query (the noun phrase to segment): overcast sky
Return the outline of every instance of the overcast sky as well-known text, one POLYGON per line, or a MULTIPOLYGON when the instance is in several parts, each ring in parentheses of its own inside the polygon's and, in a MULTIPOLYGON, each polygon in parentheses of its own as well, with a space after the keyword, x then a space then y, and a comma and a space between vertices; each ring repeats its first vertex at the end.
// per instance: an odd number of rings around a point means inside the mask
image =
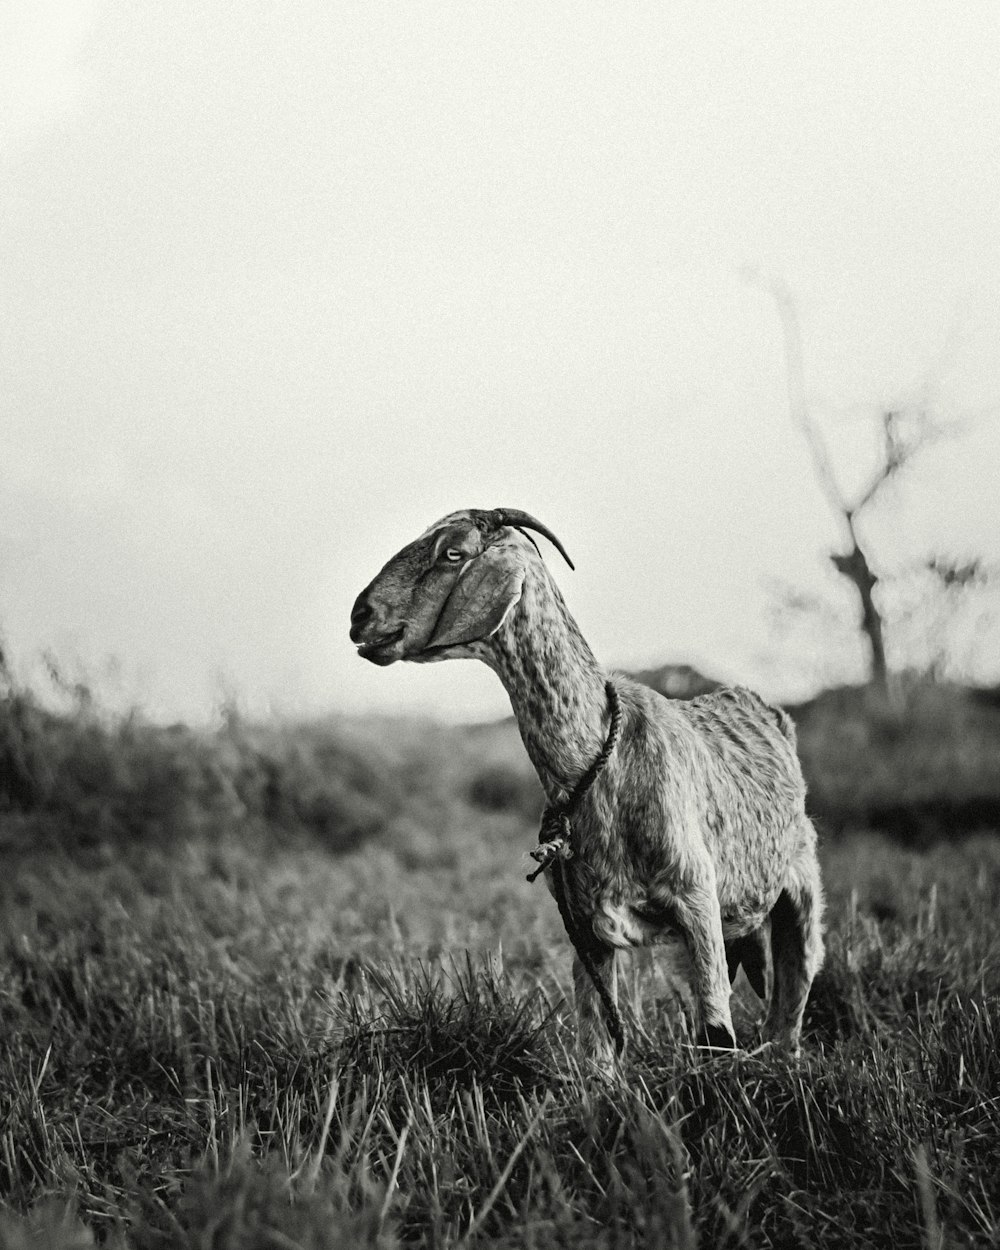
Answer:
MULTIPOLYGON (((421 710, 459 718, 502 714, 508 706, 494 675, 474 663, 377 669, 356 658, 346 630, 353 597, 392 553, 439 516, 460 507, 510 505, 532 511, 560 535, 579 568, 556 573, 597 655, 618 665, 682 659, 780 695, 802 680, 810 659, 768 625, 768 577, 821 588, 824 552, 836 535, 787 412, 780 328, 772 301, 740 275, 747 265, 781 277, 794 290, 801 314, 810 402, 826 423, 846 481, 860 480, 873 413, 930 394, 942 416, 990 410, 1000 398, 1000 6, 990 3, 635 3, 264 3, 28 0, 1 6, 0 45, 0 628, 22 668, 48 648, 116 699, 138 699, 154 716, 205 716, 224 690, 258 711, 421 710)), ((1000 554, 1000 422, 988 416, 916 467, 869 530, 886 565, 932 549, 1000 554)))

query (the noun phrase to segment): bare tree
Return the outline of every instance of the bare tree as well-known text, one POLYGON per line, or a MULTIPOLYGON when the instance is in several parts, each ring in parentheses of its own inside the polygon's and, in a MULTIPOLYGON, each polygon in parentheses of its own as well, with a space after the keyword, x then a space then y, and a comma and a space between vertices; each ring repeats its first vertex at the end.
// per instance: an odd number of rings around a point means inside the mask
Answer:
POLYGON ((783 332, 790 416, 808 445, 817 480, 841 531, 842 547, 828 556, 834 567, 853 587, 860 606, 859 627, 866 638, 870 655, 870 680, 879 691, 888 692, 889 676, 886 655, 884 618, 877 599, 878 573, 873 569, 866 540, 858 532, 858 522, 879 498, 888 483, 929 443, 954 430, 956 423, 944 425, 931 419, 926 394, 923 402, 906 409, 892 409, 880 413, 881 437, 878 459, 865 486, 853 496, 848 496, 839 484, 824 437, 810 409, 806 395, 801 334, 796 303, 786 284, 776 279, 766 279, 751 270, 745 275, 769 292, 775 301, 783 332))

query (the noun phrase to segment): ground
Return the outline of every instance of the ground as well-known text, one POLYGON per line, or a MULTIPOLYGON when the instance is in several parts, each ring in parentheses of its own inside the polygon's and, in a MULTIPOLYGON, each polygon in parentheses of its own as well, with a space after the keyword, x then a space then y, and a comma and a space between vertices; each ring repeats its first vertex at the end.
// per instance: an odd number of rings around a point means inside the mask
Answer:
POLYGON ((548 892, 523 880, 531 826, 498 800, 444 845, 399 833, 338 855, 311 839, 255 830, 38 851, 18 842, 3 861, 0 964, 0 1247, 210 1247, 222 1250, 412 1245, 530 1247, 995 1246, 1000 1227, 1000 842, 987 833, 917 854, 872 834, 824 840, 823 862, 828 898, 827 960, 809 1003, 802 1060, 754 1052, 757 1000, 740 976, 736 1016, 745 1050, 732 1056, 698 1052, 672 1022, 669 996, 648 954, 633 960, 626 975, 629 1045, 619 1078, 608 1081, 580 1067, 573 1048, 568 945, 548 892))

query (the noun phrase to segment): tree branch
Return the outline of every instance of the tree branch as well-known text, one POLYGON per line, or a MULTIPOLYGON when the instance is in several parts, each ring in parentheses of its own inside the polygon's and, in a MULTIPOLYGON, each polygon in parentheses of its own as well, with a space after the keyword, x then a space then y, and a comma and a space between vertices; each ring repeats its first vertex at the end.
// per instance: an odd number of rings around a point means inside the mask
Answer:
POLYGON ((811 417, 806 396, 803 349, 798 313, 794 298, 786 283, 780 278, 766 276, 759 271, 748 267, 743 271, 746 280, 759 286, 773 297, 781 324, 786 367, 785 371, 790 417, 803 435, 810 453, 817 479, 829 506, 842 526, 850 513, 834 475, 830 458, 823 436, 811 417))

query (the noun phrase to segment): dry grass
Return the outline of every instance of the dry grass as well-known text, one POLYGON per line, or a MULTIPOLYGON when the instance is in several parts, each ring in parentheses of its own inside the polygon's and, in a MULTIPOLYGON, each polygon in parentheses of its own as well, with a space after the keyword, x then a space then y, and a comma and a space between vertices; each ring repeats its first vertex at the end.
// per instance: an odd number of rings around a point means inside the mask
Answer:
MULTIPOLYGON (((407 870, 387 851, 333 858, 314 848, 197 844, 131 852, 121 863, 85 865, 67 856, 24 860, 3 881, 0 1076, 0 1168, 8 1210, 0 1245, 79 1246, 94 1238, 130 1247, 449 1246, 907 1246, 993 1244, 1000 1224, 1000 924, 1000 850, 989 840, 919 856, 868 838, 829 848, 830 954, 807 1016, 806 1055, 799 1066, 767 1053, 708 1059, 671 1030, 668 994, 645 957, 630 975, 631 1048, 620 1081, 606 1083, 579 1069, 564 1006, 569 958, 550 899, 521 880, 516 844, 497 829, 452 866, 407 870)), ((753 994, 740 982, 743 1041, 753 1043, 753 994)))

